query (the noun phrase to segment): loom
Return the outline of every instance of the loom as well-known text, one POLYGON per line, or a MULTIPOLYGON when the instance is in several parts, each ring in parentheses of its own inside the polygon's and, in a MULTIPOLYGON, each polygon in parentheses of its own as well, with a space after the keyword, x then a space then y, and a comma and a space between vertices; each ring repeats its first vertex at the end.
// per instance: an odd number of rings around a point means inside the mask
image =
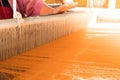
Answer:
MULTIPOLYGON (((68 12, 60 14, 54 15, 39 16, 33 17, 23 18, 23 22, 19 22, 19 19, 15 20, 17 19, 0 20, 0 80, 63 80, 94 79, 119 79, 120 71, 119 63, 120 59, 119 52, 120 54, 119 45, 119 34, 115 34, 109 35, 111 34, 96 33, 92 31, 87 31, 85 37, 81 35, 84 30, 86 30, 90 15, 89 16, 88 12, 83 11, 78 12, 74 11, 76 12, 68 12), (42 45, 45 44, 47 45, 42 45)), ((98 28, 98 24, 104 22, 111 22, 114 18, 114 22, 119 22, 119 18, 118 17, 116 21, 116 16, 114 16, 110 21, 106 15, 102 14, 97 16, 96 15, 97 23, 92 25, 92 27, 97 26, 97 30, 98 28)), ((114 26, 114 23, 113 25, 109 24, 107 27, 114 26)), ((100 25, 100 29, 102 27, 106 27, 106 26, 100 25)), ((90 29, 90 25, 89 24, 88 29, 90 29)))
POLYGON ((20 55, 20 54, 33 48, 35 48, 43 44, 50 42, 59 38, 63 36, 65 36, 73 32, 84 29, 87 24, 87 21, 88 13, 84 11, 82 12, 67 12, 62 14, 52 15, 40 16, 24 18, 24 22, 23 22, 19 24, 18 23, 16 20, 17 19, 0 20, 0 60, 4 60, 16 55, 20 55))
MULTIPOLYGON (((50 58, 46 56, 41 56, 42 53, 36 56, 36 53, 32 54, 29 54, 29 51, 34 48, 35 50, 38 46, 38 48, 42 45, 53 41, 58 39, 64 36, 66 36, 74 32, 81 31, 81 34, 83 30, 84 31, 87 25, 88 21, 88 12, 84 11, 67 12, 65 13, 53 15, 38 16, 25 18, 22 19, 20 14, 17 12, 16 11, 16 6, 14 5, 14 16, 13 14, 14 19, 12 19, 0 20, 0 80, 34 80, 42 80, 40 79, 34 79, 36 75, 33 75, 34 73, 36 74, 37 66, 40 65, 42 60, 46 59, 46 60, 50 58), (33 78, 33 79, 31 78, 32 76, 33 78), (36 66, 35 68, 33 67, 36 66), (25 54, 26 53, 28 54, 25 54)), ((53 51, 53 56, 54 54, 54 49, 53 51)), ((15 0, 14 0, 14 4, 15 3, 15 0)), ((49 50, 48 48, 47 52, 49 50)), ((42 79, 45 80, 47 79, 42 79)), ((38 78, 37 76, 36 78, 38 78)), ((43 53, 44 55, 44 52, 43 53)))

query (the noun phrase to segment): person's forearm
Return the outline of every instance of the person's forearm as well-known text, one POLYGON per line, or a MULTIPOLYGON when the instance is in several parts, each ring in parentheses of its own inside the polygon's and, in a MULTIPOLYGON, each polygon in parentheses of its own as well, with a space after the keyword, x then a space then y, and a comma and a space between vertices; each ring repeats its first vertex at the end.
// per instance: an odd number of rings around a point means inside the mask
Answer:
POLYGON ((69 9, 73 8, 78 4, 76 3, 68 3, 60 6, 56 8, 53 8, 49 6, 45 3, 44 2, 42 9, 41 7, 40 15, 44 15, 53 14, 64 12, 65 12, 69 9))
POLYGON ((53 14, 54 10, 54 8, 50 7, 45 3, 44 3, 41 9, 40 14, 40 15, 44 15, 53 14))
POLYGON ((44 2, 42 9, 41 7, 40 15, 44 15, 53 14, 64 12, 68 9, 68 6, 67 5, 63 5, 56 8, 53 8, 49 6, 45 3, 44 2))

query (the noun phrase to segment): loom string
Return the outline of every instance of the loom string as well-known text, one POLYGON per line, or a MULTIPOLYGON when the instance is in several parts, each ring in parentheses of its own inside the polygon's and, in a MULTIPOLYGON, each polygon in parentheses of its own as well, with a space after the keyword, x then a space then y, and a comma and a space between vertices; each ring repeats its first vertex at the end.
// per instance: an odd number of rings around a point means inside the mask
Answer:
MULTIPOLYGON (((1 27, 0 28, 4 28, 0 30, 1 35, 0 33, 1 39, 3 36, 3 39, 0 40, 1 43, 0 44, 1 45, 0 52, 0 60, 4 60, 9 58, 10 57, 21 54, 26 51, 31 50, 29 49, 35 48, 45 43, 47 43, 57 39, 63 36, 65 36, 71 33, 72 32, 78 31, 81 27, 85 26, 85 23, 84 25, 82 24, 84 20, 86 22, 83 18, 86 17, 86 14, 82 13, 77 13, 75 14, 63 14, 50 16, 40 17, 30 17, 26 19, 25 20, 24 25, 22 22, 23 19, 19 17, 22 17, 19 15, 13 20, 15 20, 15 24, 10 25, 10 27, 1 27), (6 50, 7 47, 9 51, 6 50), (12 42, 10 41, 11 39, 12 41, 12 42), (12 37, 11 35, 12 33, 12 37), (81 15, 82 14, 82 17, 81 15), (12 26, 14 27, 11 27, 12 26), (9 29, 10 28, 10 31, 9 29), (5 40, 6 39, 8 40, 5 40), (9 47, 10 46, 12 47, 9 47), (16 50, 13 50, 14 49, 16 50)), ((5 23, 4 25, 6 25, 5 23)))

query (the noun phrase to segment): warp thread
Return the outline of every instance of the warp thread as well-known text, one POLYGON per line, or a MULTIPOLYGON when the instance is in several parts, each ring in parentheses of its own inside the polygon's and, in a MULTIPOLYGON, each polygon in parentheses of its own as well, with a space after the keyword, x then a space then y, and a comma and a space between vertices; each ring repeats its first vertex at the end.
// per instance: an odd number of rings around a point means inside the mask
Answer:
POLYGON ((57 39, 63 36, 65 36, 73 32, 75 32, 86 27, 87 23, 87 19, 88 15, 87 13, 79 12, 80 13, 76 12, 78 13, 67 13, 55 15, 45 16, 40 16, 34 17, 24 18, 24 21, 19 28, 17 22, 13 19, 0 21, 0 60, 4 60, 9 58, 10 57, 21 54, 22 53, 31 49, 39 46, 45 43, 47 43, 57 39))

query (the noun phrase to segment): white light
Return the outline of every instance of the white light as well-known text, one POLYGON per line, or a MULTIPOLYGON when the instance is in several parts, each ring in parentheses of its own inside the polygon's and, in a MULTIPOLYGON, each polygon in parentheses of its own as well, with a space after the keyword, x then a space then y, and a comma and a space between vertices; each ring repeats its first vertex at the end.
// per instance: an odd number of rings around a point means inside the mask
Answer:
POLYGON ((116 5, 116 0, 109 0, 109 4, 108 5, 109 9, 115 9, 116 5))
POLYGON ((75 2, 72 0, 63 0, 64 3, 75 2))

